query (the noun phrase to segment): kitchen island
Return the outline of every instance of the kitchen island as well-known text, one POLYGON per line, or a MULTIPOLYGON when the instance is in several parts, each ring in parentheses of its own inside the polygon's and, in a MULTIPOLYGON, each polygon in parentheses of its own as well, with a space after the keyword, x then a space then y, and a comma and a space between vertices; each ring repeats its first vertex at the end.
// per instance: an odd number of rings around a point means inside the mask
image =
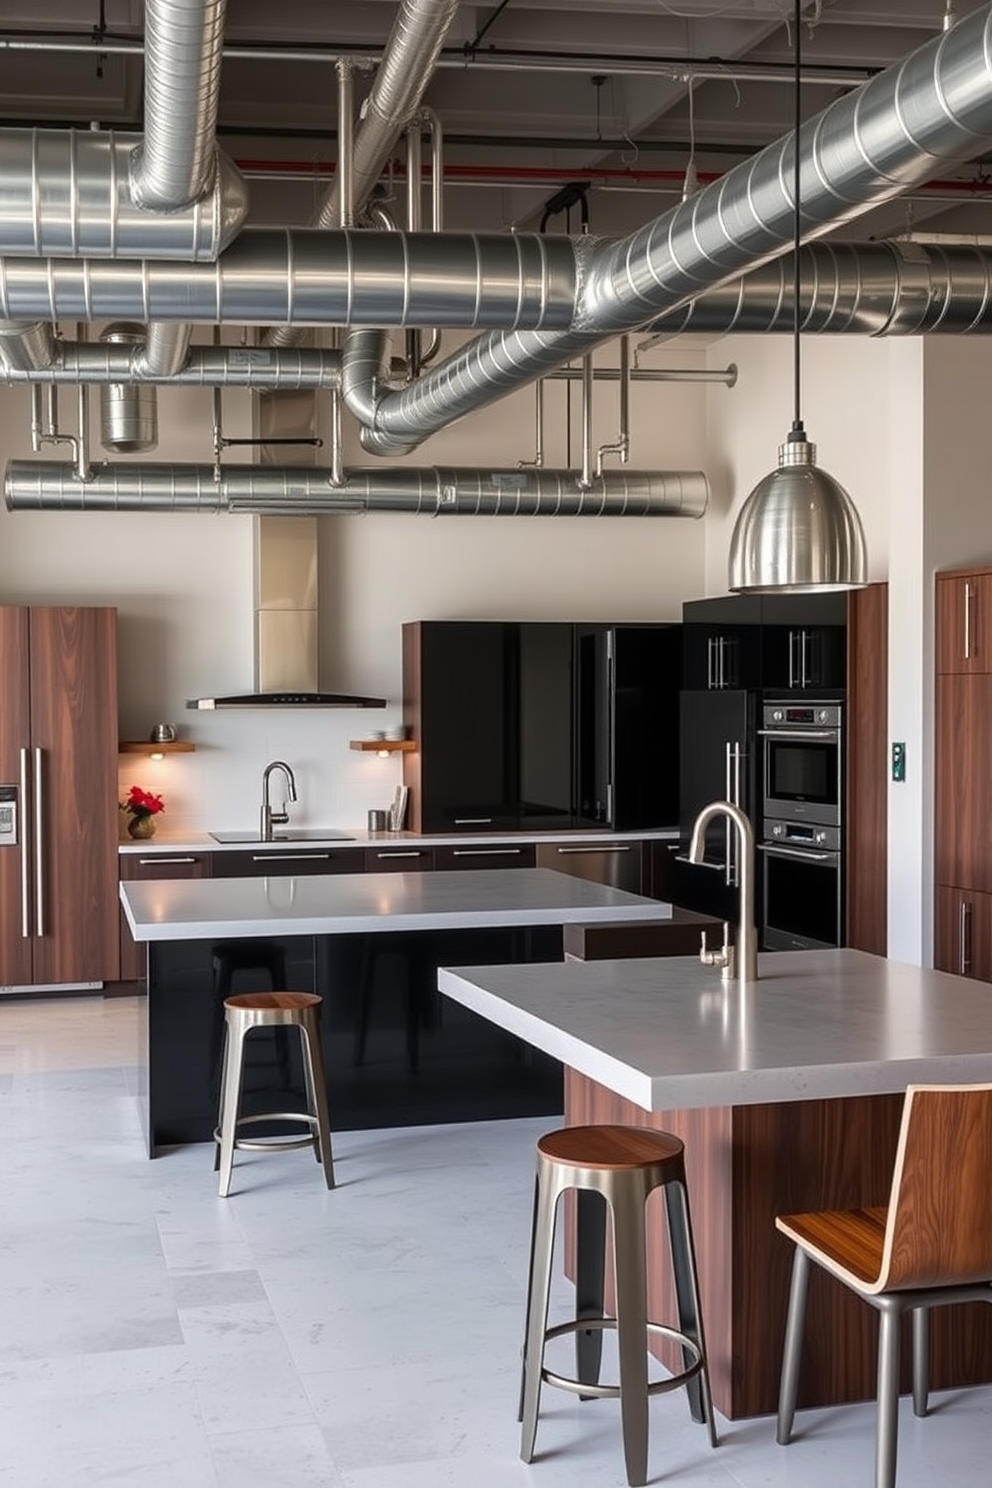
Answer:
MULTIPOLYGON (((553 966, 454 968, 438 973, 443 994, 565 1064, 565 1120, 570 1124, 605 1121, 665 1128, 684 1139, 714 1401, 729 1418, 762 1414, 775 1410, 792 1248, 774 1229, 775 1213, 886 1202, 906 1083, 992 1080, 992 999, 985 984, 848 950, 763 954, 759 981, 743 990, 694 958, 577 962, 553 966)), ((876 1320, 872 1310, 813 1267, 800 1387, 801 1406, 874 1397, 876 1320)), ((939 1309, 933 1318, 933 1388, 992 1379, 992 1323, 987 1306, 939 1309)), ((662 1268, 650 1281, 656 1315, 673 1314, 662 1268)))
MULTIPOLYGON (((671 915, 670 905, 546 869, 513 868, 459 872, 338 874, 323 876, 150 880, 121 883, 121 901, 131 935, 147 949, 146 1003, 139 1063, 139 1093, 149 1154, 168 1144, 210 1140, 214 1126, 222 1012, 217 970, 228 946, 261 945, 266 958, 278 951, 292 989, 320 993, 331 1119, 336 1130, 562 1112, 561 1065, 471 1012, 438 1006, 435 969, 443 960, 520 962, 561 959, 561 927, 568 922, 657 921, 671 915)), ((233 991, 268 989, 260 970, 241 977, 233 991)), ((246 1109, 252 1110, 253 1090, 247 1090, 246 1109)))

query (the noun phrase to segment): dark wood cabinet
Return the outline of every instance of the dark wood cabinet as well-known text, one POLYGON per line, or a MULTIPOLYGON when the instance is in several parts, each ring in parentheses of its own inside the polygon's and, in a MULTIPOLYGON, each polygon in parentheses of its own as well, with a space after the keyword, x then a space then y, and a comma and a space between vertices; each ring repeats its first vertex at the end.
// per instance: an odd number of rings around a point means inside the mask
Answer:
POLYGON ((992 894, 938 885, 935 891, 934 962, 935 968, 986 981, 992 981, 992 894))
MULTIPOLYGON (((197 879, 211 877, 211 854, 207 852, 180 852, 170 853, 161 851, 147 854, 126 853, 120 854, 119 879, 128 882, 161 879, 197 879)), ((141 979, 145 976, 146 946, 135 944, 122 909, 120 915, 120 979, 124 981, 141 979)))
POLYGON ((38 986, 113 981, 119 978, 119 928, 117 898, 117 705, 116 610, 104 607, 0 607, 0 783, 12 789, 17 809, 17 842, 0 850, 0 982, 14 986, 38 986))
POLYGON ((341 873, 362 873, 365 869, 364 850, 360 847, 330 848, 306 848, 291 846, 286 848, 237 851, 212 854, 212 876, 216 878, 229 877, 281 877, 341 873))
POLYGON ((937 575, 935 594, 936 664, 937 675, 961 673, 992 673, 992 569, 982 568, 937 575))

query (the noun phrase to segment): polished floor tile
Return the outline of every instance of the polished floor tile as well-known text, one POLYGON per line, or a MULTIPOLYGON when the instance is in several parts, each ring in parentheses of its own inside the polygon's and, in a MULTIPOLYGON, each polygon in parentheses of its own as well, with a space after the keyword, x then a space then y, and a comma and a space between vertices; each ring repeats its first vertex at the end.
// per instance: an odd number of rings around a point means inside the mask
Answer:
MULTIPOLYGON (((519 1461, 516 1405, 535 1140, 547 1120, 342 1134, 334 1141, 339 1188, 328 1194, 310 1153, 238 1154, 232 1198, 218 1199, 211 1152, 203 1145, 177 1149, 150 1162, 144 1156, 134 1099, 138 1004, 130 999, 0 998, 0 1488, 518 1488, 624 1488, 616 1402, 585 1402, 545 1389, 533 1465, 519 1461)), ((720 1423, 720 1446, 712 1451, 679 1392, 651 1402, 650 1480, 699 1488, 872 1488, 874 1413, 870 1406, 800 1413, 794 1444, 777 1447, 771 1420, 720 1423)), ((985 1488, 992 1445, 992 1387, 937 1396, 930 1417, 918 1422, 902 1401, 899 1488, 985 1488)), ((564 1317, 570 1289, 559 1276, 552 1307, 564 1317)))

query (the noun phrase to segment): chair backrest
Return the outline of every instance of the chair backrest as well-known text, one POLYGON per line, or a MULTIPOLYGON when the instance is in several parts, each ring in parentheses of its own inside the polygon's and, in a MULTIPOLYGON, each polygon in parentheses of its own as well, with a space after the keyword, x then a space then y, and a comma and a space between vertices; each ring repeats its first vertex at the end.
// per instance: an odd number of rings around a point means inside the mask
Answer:
POLYGON ((992 1083, 950 1086, 911 1085, 907 1088, 889 1204, 881 1271, 875 1290, 893 1290, 963 1284, 992 1280, 992 1083))

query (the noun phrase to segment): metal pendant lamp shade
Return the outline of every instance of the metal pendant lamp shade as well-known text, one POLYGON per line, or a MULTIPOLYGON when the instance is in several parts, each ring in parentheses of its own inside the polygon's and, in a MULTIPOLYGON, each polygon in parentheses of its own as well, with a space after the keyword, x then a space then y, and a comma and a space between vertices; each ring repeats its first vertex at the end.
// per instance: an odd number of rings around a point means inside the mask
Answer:
POLYGON ((800 423, 779 448, 779 466, 756 485, 739 513, 731 541, 729 563, 729 589, 739 592, 786 591, 798 592, 853 588, 867 584, 866 544, 860 517, 847 491, 827 472, 816 465, 816 446, 808 441, 800 423))

